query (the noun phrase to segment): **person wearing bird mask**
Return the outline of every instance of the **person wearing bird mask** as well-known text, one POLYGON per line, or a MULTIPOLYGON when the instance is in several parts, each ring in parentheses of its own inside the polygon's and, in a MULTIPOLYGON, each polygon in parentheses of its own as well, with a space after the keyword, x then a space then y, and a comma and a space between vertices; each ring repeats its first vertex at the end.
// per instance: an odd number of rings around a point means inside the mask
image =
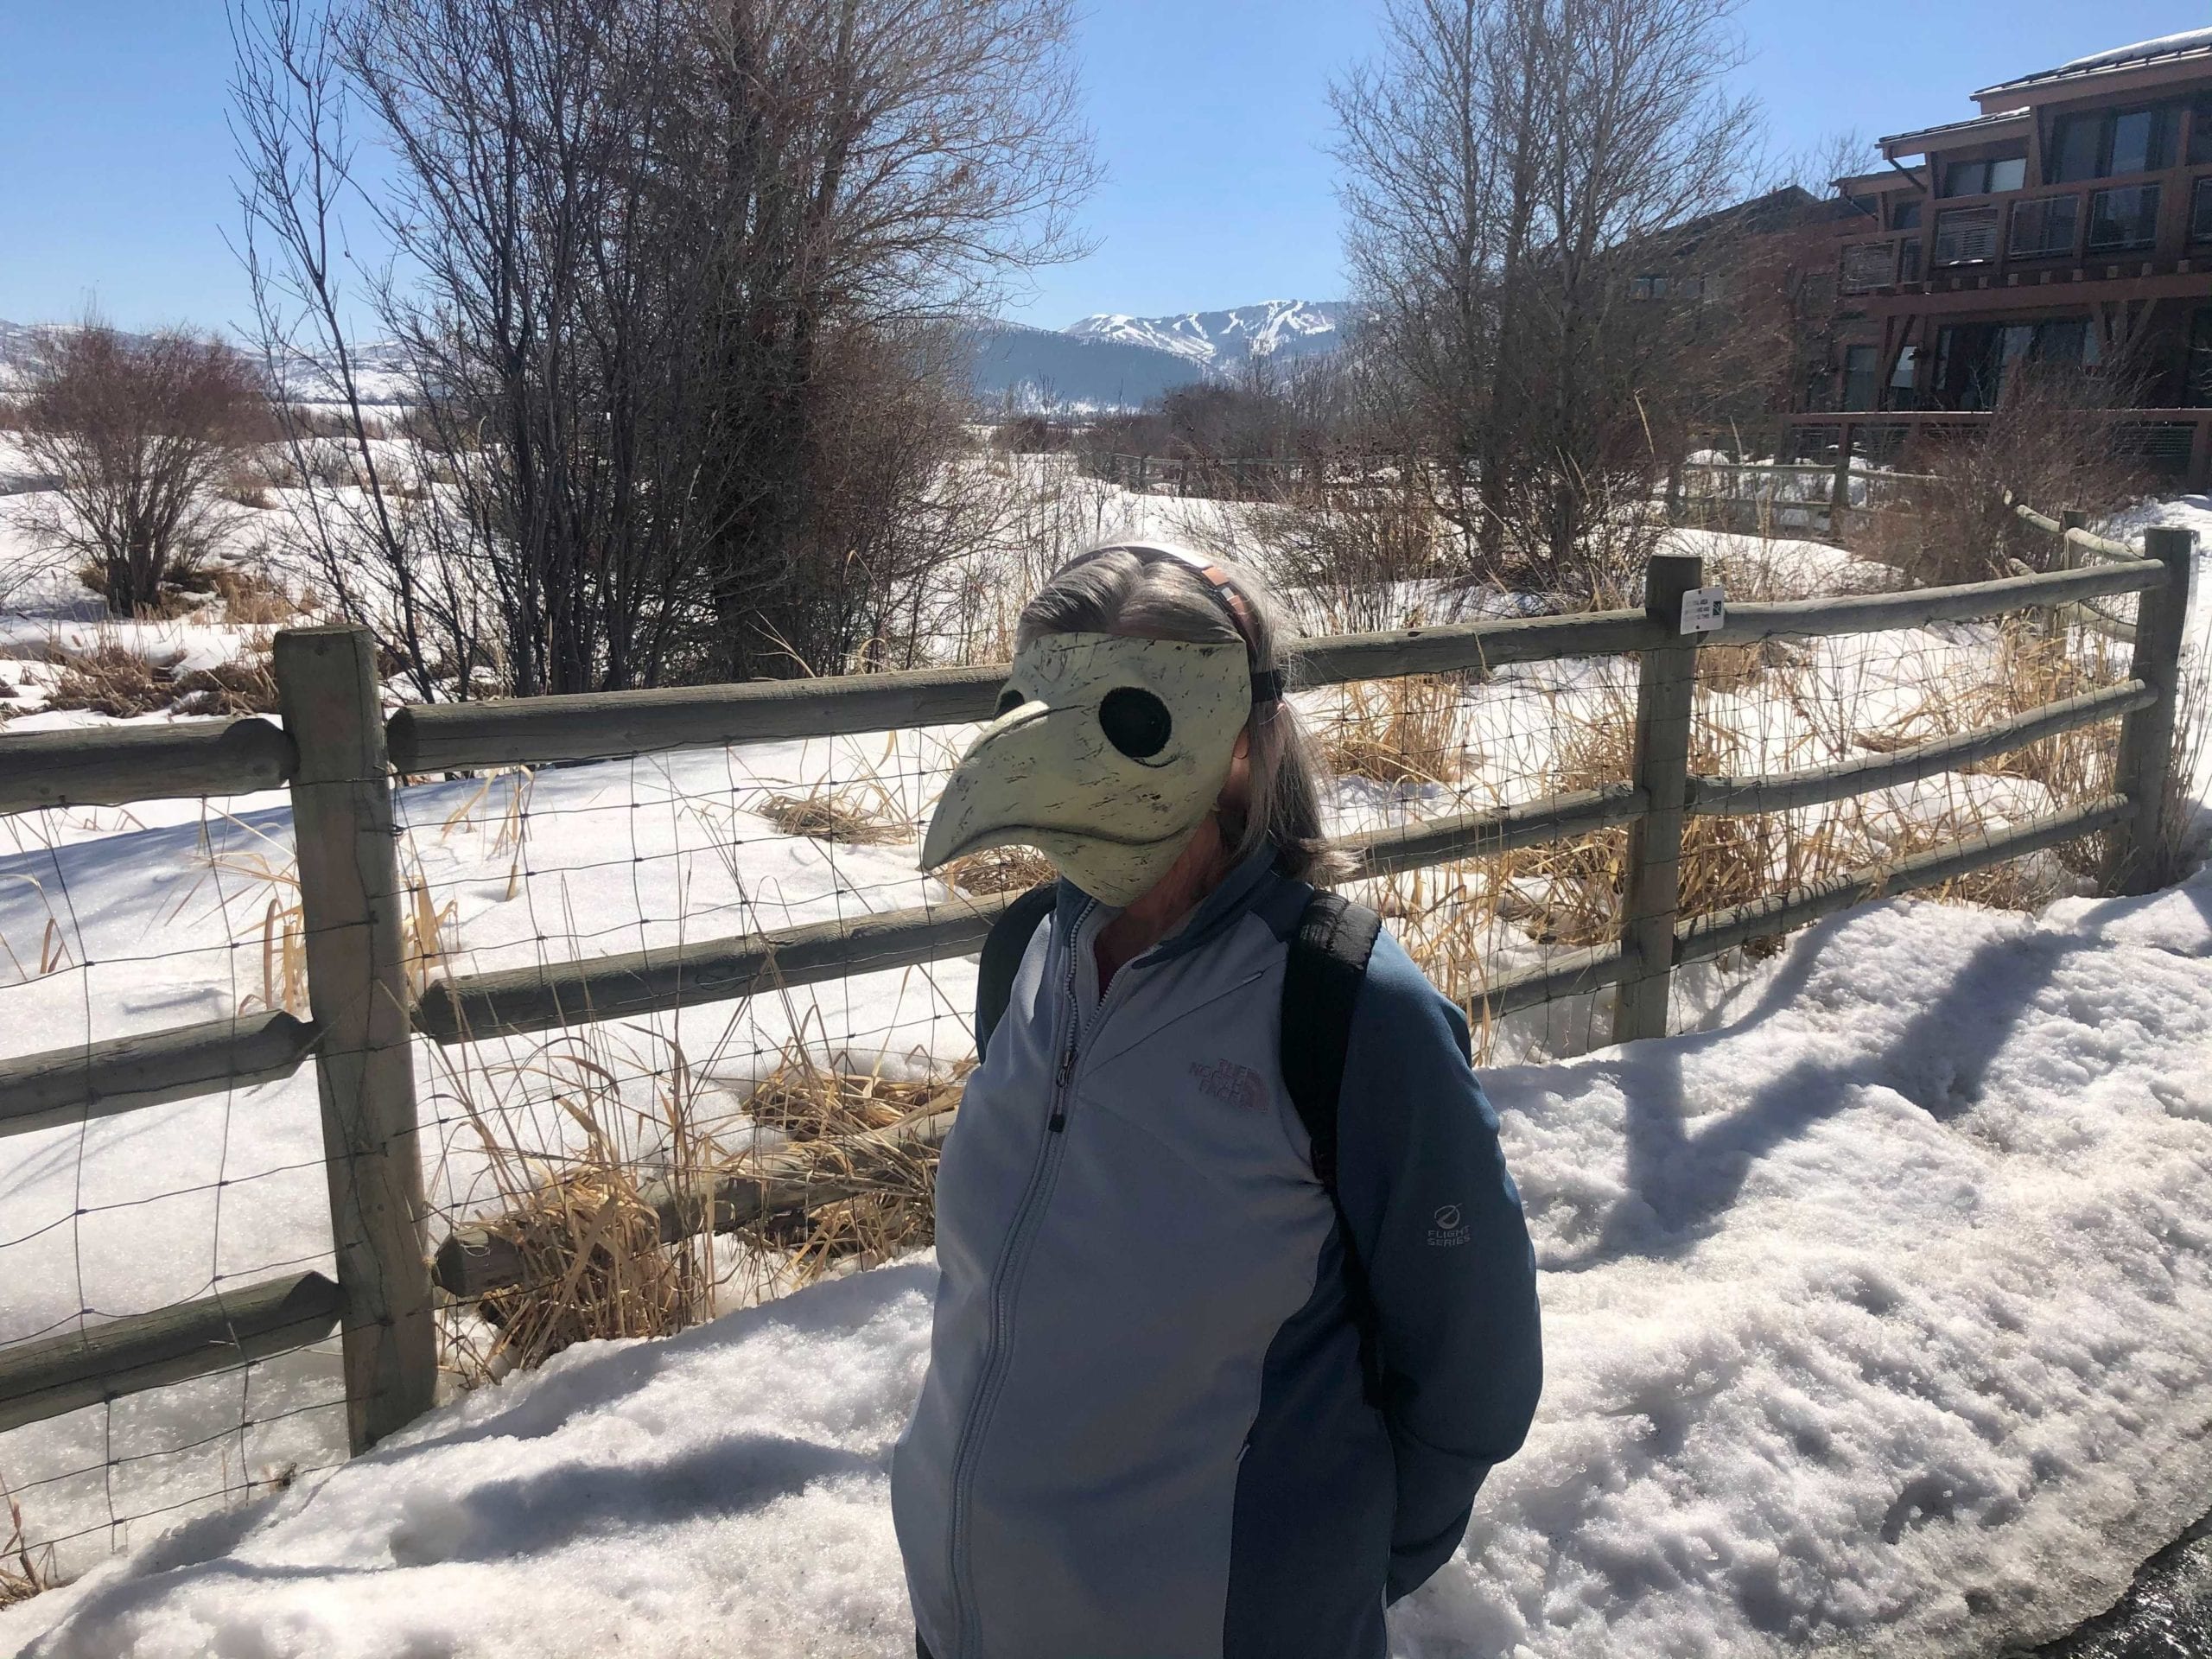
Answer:
POLYGON ((1249 574, 1171 546, 1111 545, 1064 567, 1026 608, 1000 709, 955 769, 924 836, 924 868, 1007 843, 1040 849, 1061 879, 1007 907, 984 950, 976 1019, 980 1052, 937 1177, 938 1281, 928 1375, 892 1465, 893 1508, 923 1659, 1382 1659, 1385 1605, 1421 1585, 1459 1547, 1486 1471, 1519 1448, 1535 1410, 1541 1374, 1533 1254, 1459 1008, 1434 990, 1372 913, 1325 890, 1344 867, 1323 838, 1316 766, 1284 687, 1274 602, 1249 574))

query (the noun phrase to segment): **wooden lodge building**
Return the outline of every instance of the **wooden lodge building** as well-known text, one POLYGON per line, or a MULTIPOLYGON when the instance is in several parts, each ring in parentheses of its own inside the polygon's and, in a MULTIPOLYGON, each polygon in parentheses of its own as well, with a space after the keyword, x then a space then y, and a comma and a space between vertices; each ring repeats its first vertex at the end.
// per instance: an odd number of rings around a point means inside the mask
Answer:
POLYGON ((1917 432, 1986 422, 2014 366, 2024 360, 2127 366, 2144 419, 2126 423, 2125 438, 2152 466, 2197 488, 2212 485, 2212 27, 2104 52, 1977 91, 1977 117, 1880 139, 1885 168, 1838 182, 1838 196, 1802 224, 1800 307, 1818 343, 1792 396, 1786 447, 1797 456, 1899 453, 1917 432))

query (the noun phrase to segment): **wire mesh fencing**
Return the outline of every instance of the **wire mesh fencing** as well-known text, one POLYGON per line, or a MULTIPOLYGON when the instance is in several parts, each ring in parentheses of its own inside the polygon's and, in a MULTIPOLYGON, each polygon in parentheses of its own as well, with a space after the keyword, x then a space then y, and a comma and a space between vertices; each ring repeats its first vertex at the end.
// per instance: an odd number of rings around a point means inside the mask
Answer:
MULTIPOLYGON (((992 906, 1050 877, 1021 848, 917 869, 919 833, 995 687, 973 674, 909 699, 961 716, 664 747, 652 739, 480 741, 466 762, 353 782, 387 800, 398 960, 385 987, 412 1014, 410 1154, 422 1167, 420 1248, 436 1288, 438 1389, 446 1394, 530 1365, 581 1339, 663 1334, 931 1239, 934 1154, 973 1060, 974 954, 992 906)), ((2136 602, 2103 578, 2037 577, 1984 606, 1834 620, 1884 580, 1833 549, 1707 535, 1694 545, 1751 622, 1681 658, 1691 682, 1655 716, 1653 658, 1679 647, 1670 617, 1461 618, 1452 627, 1323 642, 1292 697, 1329 777, 1327 826, 1365 862, 1353 894, 1375 906, 1438 985, 1468 1009, 1483 1063, 1580 1053, 1618 1035, 1617 983, 1656 971, 1678 1030, 1710 1016, 1786 933, 1824 907, 1900 884, 2027 907, 2100 875, 2098 837, 2129 785, 2112 721, 2152 694, 2111 633, 2037 601, 2094 587, 2117 615, 2136 602), (1635 907, 1663 861, 1662 963, 1637 955, 1635 907)), ((276 798, 170 802, 159 807, 32 811, 0 821, 0 1024, 9 1056, 79 1051, 188 1024, 327 1013, 290 814, 276 798)), ((0 1380, 11 1360, 60 1334, 143 1328, 147 1319, 286 1274, 345 1277, 333 1256, 333 1164, 313 1069, 0 1136, 0 1380)), ((333 1340, 202 1368, 192 1380, 0 1426, 0 1473, 63 1574, 160 1522, 292 1481, 344 1456, 348 1378, 333 1340)), ((758 730, 741 688, 683 716, 758 730)), ((895 675, 813 693, 818 704, 903 687, 895 675)))
MULTIPOLYGON (((256 1084, 211 1077, 203 1094, 124 1114, 75 1113, 72 1121, 0 1137, 0 1360, 17 1352, 200 1303, 221 1304, 260 1284, 331 1268, 323 1141, 311 1072, 256 1084)), ((0 817, 0 1023, 8 1054, 95 1052, 103 1043, 151 1030, 249 1020, 303 995, 289 810, 279 802, 195 800, 0 817)), ((345 1395, 334 1338, 269 1358, 243 1358, 176 1385, 95 1402, 0 1433, 0 1480, 24 1516, 22 1540, 45 1571, 70 1577, 110 1551, 193 1514, 277 1487, 346 1455, 345 1395)))

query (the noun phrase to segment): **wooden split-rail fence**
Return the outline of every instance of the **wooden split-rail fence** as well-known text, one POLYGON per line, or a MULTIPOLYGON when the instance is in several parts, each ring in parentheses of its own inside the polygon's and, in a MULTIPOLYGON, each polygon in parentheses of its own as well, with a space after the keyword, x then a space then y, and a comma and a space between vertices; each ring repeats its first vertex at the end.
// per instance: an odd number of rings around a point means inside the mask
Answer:
MULTIPOLYGON (((0 1351, 0 1430, 340 1336, 351 1443, 357 1452, 419 1415, 434 1399, 435 1299, 519 1282, 521 1262, 494 1229, 466 1229, 429 1248, 410 1046, 418 1038, 445 1045, 634 1015, 975 953, 1007 899, 967 900, 548 966, 448 977, 411 997, 404 961, 392 794, 397 778, 979 721, 991 715, 1003 676, 997 667, 411 707, 384 717, 368 632, 331 626, 284 632, 274 643, 282 722, 255 718, 0 736, 0 812, 289 788, 305 927, 309 1014, 245 1016, 0 1061, 0 1136, 70 1125, 317 1067, 336 1277, 302 1272, 0 1351)), ((1731 606, 1717 631, 1683 633, 1684 600, 1704 581, 1696 556, 1656 556, 1642 610, 1470 623, 1316 639, 1301 652, 1300 682, 1324 684, 1605 655, 1641 658, 1631 774, 1605 786, 1349 839, 1359 872, 1376 876, 1628 826, 1630 838, 1619 938, 1488 984, 1479 999, 1491 1017, 1612 986, 1617 1041, 1664 1035, 1672 971, 1877 896, 1938 885, 1973 870, 2101 833, 2115 888, 2142 888, 2167 795, 2192 555, 2188 532, 2152 530, 2145 556, 2109 543, 2087 567, 1913 592, 1731 606), (1971 733, 1842 764, 1757 778, 1694 777, 1688 769, 1698 654, 1704 646, 1911 628, 2047 607, 2088 607, 2141 594, 2127 678, 1971 733), (1687 818, 1803 808, 1923 779, 2080 727, 2122 721, 2113 793, 1980 837, 1704 915, 1680 914, 1678 873, 1687 818)), ((669 1239, 839 1194, 808 1169, 769 1160, 686 1190, 648 1192, 669 1239)), ((941 1136, 949 1112, 900 1132, 941 1136)))

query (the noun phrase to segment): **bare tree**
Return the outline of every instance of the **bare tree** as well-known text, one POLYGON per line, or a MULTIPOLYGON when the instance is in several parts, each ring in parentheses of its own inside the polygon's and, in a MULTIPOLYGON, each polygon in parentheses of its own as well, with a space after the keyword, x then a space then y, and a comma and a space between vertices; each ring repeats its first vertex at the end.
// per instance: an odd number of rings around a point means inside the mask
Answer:
POLYGON ((60 503, 34 526, 42 540, 92 560, 87 574, 116 615, 129 616, 153 609, 163 592, 200 561, 221 528, 224 509, 215 488, 270 429, 263 386, 248 360, 218 340, 176 330, 131 337, 95 321, 43 333, 30 352, 16 410, 23 448, 35 469, 51 479, 60 503))
MULTIPOLYGON (((333 244, 340 207, 374 214, 397 257, 365 296, 381 328, 399 342, 432 512, 407 515, 389 505, 411 481, 379 475, 353 391, 345 393, 371 508, 356 527, 390 572, 401 619, 424 614, 467 657, 461 600, 491 596, 505 683, 524 694, 834 665, 868 633, 841 587, 861 571, 905 571, 931 528, 899 552, 896 524, 854 513, 898 514, 917 502, 959 442, 956 424, 918 418, 861 468, 847 438, 870 409, 913 408, 913 387, 954 373, 931 327, 985 302, 1010 274, 1071 251, 1067 214, 1092 175, 1068 66, 1068 0, 346 0, 309 28, 296 0, 261 0, 238 27, 246 206, 272 356, 310 356, 356 381, 333 244), (370 130, 397 160, 390 181, 360 188, 347 133, 370 130)), ((402 643, 429 680, 443 682, 426 647, 402 643)))
POLYGON ((1723 90, 1738 53, 1728 21, 1738 0, 1387 0, 1384 52, 1335 88, 1355 287, 1376 313, 1375 341, 1408 386, 1433 462, 1437 501, 1478 567, 1585 589, 1606 579, 1604 531, 1647 490, 1658 460, 1654 405, 1675 401, 1687 367, 1713 355, 1706 278, 1727 268, 1716 211, 1726 206, 1745 175, 1753 113, 1723 90))

